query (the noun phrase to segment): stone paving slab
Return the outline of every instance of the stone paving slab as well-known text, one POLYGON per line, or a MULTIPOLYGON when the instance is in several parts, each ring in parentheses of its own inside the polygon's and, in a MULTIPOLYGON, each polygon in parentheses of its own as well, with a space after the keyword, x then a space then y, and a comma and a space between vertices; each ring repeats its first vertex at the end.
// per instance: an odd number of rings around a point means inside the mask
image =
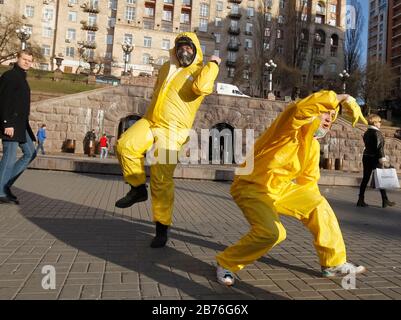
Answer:
POLYGON ((357 277, 355 290, 344 290, 341 278, 325 279, 320 277, 319 266, 310 234, 299 221, 282 215, 282 221, 287 230, 287 239, 265 256, 238 273, 238 279, 234 287, 228 288, 216 283, 214 256, 228 245, 238 240, 248 229, 248 224, 229 194, 230 183, 176 179, 176 196, 174 222, 168 245, 165 249, 151 249, 149 245, 154 233, 150 200, 123 210, 114 207, 114 202, 128 191, 128 186, 117 176, 33 170, 27 170, 13 189, 21 201, 21 205, 0 205, 0 299, 127 299, 142 300, 232 299, 247 300, 319 299, 336 300, 401 299, 401 200, 399 191, 390 191, 388 195, 398 203, 394 208, 380 209, 380 193, 369 189, 366 196, 371 207, 356 208, 357 188, 322 186, 321 191, 328 199, 337 214, 346 244, 349 260, 366 265, 370 269, 367 274, 357 277), (43 266, 54 266, 56 273, 55 289, 43 290, 43 266))

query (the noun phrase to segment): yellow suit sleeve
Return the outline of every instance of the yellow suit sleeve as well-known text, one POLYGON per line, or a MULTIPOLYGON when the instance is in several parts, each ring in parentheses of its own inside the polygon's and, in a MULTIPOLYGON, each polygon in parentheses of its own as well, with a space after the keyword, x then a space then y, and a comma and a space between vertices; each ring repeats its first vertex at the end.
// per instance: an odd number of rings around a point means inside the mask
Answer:
POLYGON ((215 79, 216 79, 219 71, 219 68, 216 63, 212 62, 208 62, 202 69, 197 77, 193 83, 192 88, 193 92, 196 94, 201 96, 205 96, 211 94, 213 91, 215 79))

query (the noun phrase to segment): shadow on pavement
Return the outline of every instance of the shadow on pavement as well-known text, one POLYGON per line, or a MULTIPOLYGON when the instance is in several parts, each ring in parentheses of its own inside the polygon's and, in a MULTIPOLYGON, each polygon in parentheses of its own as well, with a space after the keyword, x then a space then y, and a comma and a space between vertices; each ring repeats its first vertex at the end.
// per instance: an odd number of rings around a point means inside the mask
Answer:
MULTIPOLYGON (((162 249, 150 249, 149 244, 154 234, 154 226, 151 222, 132 219, 128 222, 126 216, 119 217, 110 212, 64 201, 53 199, 18 189, 18 193, 22 192, 24 199, 35 198, 36 203, 45 203, 43 207, 32 208, 28 201, 22 202, 19 208, 21 214, 28 220, 67 245, 109 262, 138 273, 142 277, 149 278, 163 285, 180 290, 182 294, 199 299, 227 299, 261 299, 274 300, 286 298, 263 289, 240 281, 233 288, 227 288, 215 282, 215 266, 180 251, 180 247, 175 248, 170 245, 162 249), (188 278, 187 273, 199 279, 195 281, 188 278)), ((173 227, 170 233, 170 239, 201 246, 211 249, 222 250, 224 246, 205 240, 190 236, 176 234, 173 227)), ((286 267, 288 266, 271 259, 264 259, 266 262, 286 267)), ((311 272, 305 269, 297 267, 297 271, 311 272)), ((188 249, 183 245, 182 249, 188 249)))

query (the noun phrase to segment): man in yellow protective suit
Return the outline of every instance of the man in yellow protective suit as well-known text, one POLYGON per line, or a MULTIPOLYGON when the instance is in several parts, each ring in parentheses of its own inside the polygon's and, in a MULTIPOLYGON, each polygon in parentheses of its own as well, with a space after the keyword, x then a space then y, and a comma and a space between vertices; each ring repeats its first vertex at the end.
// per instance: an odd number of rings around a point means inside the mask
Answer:
POLYGON ((367 124, 355 99, 347 95, 338 95, 332 91, 321 91, 289 105, 256 142, 254 148, 254 171, 248 175, 236 175, 231 188, 231 194, 250 224, 250 231, 236 243, 217 255, 217 278, 220 283, 231 286, 234 282, 234 273, 258 259, 286 238, 286 231, 280 221, 279 214, 289 215, 301 221, 314 236, 314 243, 322 268, 322 276, 329 277, 351 272, 360 273, 367 271, 365 267, 347 263, 345 246, 336 216, 327 201, 319 192, 318 183, 320 176, 319 166, 320 146, 318 139, 323 137, 329 130, 338 112, 340 105, 351 110, 354 118, 353 126, 360 120, 367 124))
POLYGON ((123 172, 124 180, 132 187, 126 196, 117 201, 115 205, 120 208, 127 208, 138 202, 144 201, 148 199, 144 166, 144 154, 152 148, 157 159, 151 163, 150 174, 150 184, 152 200, 153 219, 156 224, 156 237, 152 240, 151 247, 155 248, 164 247, 167 241, 167 228, 171 225, 174 199, 174 188, 173 175, 177 162, 177 154, 188 137, 188 131, 192 126, 197 111, 205 96, 213 93, 214 83, 219 71, 220 58, 213 55, 208 63, 203 66, 203 57, 201 47, 197 36, 189 31, 178 35, 175 40, 175 46, 170 51, 170 60, 161 67, 154 91, 152 100, 145 115, 125 132, 117 142, 117 155, 123 172))

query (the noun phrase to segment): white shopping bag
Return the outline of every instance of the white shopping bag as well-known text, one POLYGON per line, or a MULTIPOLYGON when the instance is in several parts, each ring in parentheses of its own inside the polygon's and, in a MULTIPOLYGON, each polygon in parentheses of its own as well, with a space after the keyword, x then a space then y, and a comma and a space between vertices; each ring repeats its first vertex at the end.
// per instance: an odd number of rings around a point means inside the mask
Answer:
POLYGON ((400 188, 400 186, 397 174, 396 169, 392 168, 388 168, 382 169, 378 168, 374 170, 374 174, 375 188, 380 189, 395 189, 400 188))

